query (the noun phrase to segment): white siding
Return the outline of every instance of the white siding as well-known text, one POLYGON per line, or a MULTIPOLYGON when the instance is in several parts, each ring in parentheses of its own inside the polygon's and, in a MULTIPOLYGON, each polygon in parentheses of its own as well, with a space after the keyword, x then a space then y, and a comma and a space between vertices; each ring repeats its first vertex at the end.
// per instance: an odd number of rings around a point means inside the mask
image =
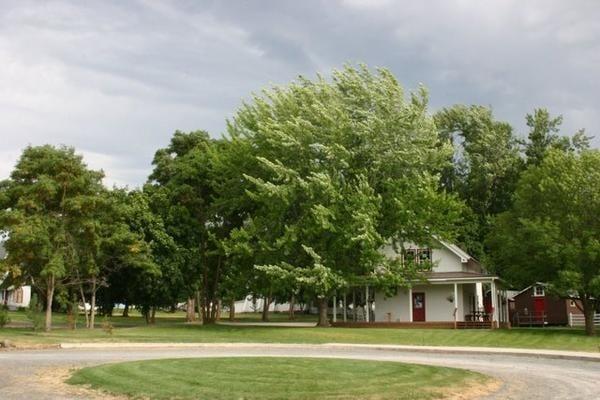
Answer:
MULTIPOLYGON (((433 272, 467 272, 466 265, 462 263, 460 257, 443 246, 441 247, 432 249, 432 260, 434 264, 433 272)), ((392 249, 394 248, 390 245, 383 247, 383 253, 390 258, 395 258, 400 256, 392 249)), ((413 245, 406 244, 405 247, 408 249, 417 247, 413 245)))
POLYGON ((384 293, 380 291, 375 291, 375 321, 380 322, 405 322, 409 321, 409 307, 412 305, 408 295, 408 289, 399 289, 396 295, 385 299, 384 293))
POLYGON ((432 252, 432 257, 434 265, 433 272, 462 272, 466 271, 466 265, 463 264, 458 256, 452 252, 445 248, 435 248, 432 252))
POLYGON ((15 289, 11 288, 5 292, 6 296, 6 304, 10 310, 15 310, 19 308, 28 307, 31 299, 31 286, 23 286, 19 289, 15 289), (17 294, 17 291, 21 291, 21 294, 17 294), (22 301, 16 301, 20 299, 22 301))
MULTIPOLYGON (((438 285, 418 285, 413 287, 413 293, 418 292, 425 293, 425 321, 434 322, 438 322, 443 321, 447 322, 454 321, 454 302, 447 300, 453 298, 454 294, 454 284, 440 284, 438 285)), ((411 302, 408 296, 408 289, 398 289, 398 293, 394 296, 386 298, 383 292, 379 291, 375 293, 375 320, 378 322, 409 322, 409 307, 411 307, 411 302)), ((459 283, 458 288, 459 309, 457 315, 457 321, 463 321, 465 313, 468 313, 468 296, 466 293, 470 285, 465 285, 465 291, 463 291, 463 285, 459 283)))

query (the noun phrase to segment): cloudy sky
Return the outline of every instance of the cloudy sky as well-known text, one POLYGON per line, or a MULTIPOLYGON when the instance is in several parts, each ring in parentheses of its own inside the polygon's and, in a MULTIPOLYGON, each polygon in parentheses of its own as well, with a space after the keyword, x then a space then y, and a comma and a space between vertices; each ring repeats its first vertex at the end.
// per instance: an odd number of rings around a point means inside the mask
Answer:
POLYGON ((0 180, 7 177, 24 146, 48 143, 74 145, 92 167, 105 169, 107 184, 137 186, 146 180, 154 150, 167 144, 174 130, 206 129, 217 137, 223 132, 225 121, 250 93, 272 83, 286 83, 300 74, 312 76, 317 72, 325 73, 350 61, 390 68, 408 90, 422 83, 430 90, 432 110, 456 103, 491 105, 499 118, 511 122, 522 135, 525 131, 524 115, 537 107, 547 107, 554 114, 564 115, 564 134, 583 127, 594 136, 593 146, 600 147, 600 3, 596 1, 398 1, 373 0, 309 1, 100 1, 92 2, 0 0, 0 180))

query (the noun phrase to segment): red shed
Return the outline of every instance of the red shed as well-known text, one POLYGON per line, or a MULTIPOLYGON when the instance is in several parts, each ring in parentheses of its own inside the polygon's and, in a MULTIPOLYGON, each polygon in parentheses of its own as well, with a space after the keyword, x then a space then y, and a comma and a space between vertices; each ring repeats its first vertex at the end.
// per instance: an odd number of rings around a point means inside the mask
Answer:
POLYGON ((522 326, 567 325, 569 322, 569 314, 582 314, 582 311, 577 306, 578 300, 565 299, 555 295, 547 293, 545 284, 539 282, 524 289, 514 296, 514 310, 511 310, 511 320, 514 326, 522 326))

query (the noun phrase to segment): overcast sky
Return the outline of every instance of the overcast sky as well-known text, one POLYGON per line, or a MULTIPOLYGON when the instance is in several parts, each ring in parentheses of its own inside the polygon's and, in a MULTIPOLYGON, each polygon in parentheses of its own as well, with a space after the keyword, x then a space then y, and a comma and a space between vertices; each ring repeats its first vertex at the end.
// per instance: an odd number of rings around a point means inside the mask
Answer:
POLYGON ((348 61, 390 68, 406 89, 413 89, 421 83, 430 89, 432 111, 456 103, 492 105, 497 117, 510 122, 524 135, 524 115, 537 107, 548 107, 551 113, 564 115, 563 133, 586 127, 595 147, 600 146, 600 1, 394 1, 376 0, 312 1, 101 1, 91 2, 0 0, 0 179, 6 179, 25 145, 65 144, 77 147, 91 167, 105 169, 107 184, 138 186, 145 181, 155 149, 166 146, 174 130, 207 129, 214 137, 223 134, 225 119, 231 116, 244 98, 272 83, 286 83, 300 74, 312 76, 317 72, 326 73, 348 61))

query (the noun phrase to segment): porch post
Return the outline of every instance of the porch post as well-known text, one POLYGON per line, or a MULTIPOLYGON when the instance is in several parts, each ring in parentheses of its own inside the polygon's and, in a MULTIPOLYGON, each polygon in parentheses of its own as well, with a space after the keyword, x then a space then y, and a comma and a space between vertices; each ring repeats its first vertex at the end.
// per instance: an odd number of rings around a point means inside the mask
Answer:
POLYGON ((510 312, 510 305, 508 297, 508 293, 506 289, 505 291, 505 298, 506 320, 507 328, 511 329, 510 312))
POLYGON ((355 288, 353 288, 352 293, 352 301, 353 307, 352 314, 353 322, 356 322, 357 315, 356 306, 356 295, 355 288))
POLYGON ((344 292, 343 299, 343 322, 347 322, 347 294, 348 293, 344 292))
POLYGON ((495 328, 498 321, 497 297, 496 285, 494 279, 492 279, 491 284, 491 290, 492 312, 492 327, 495 328))
POLYGON ((336 323, 337 321, 337 298, 335 294, 333 297, 333 320, 332 318, 333 323, 336 323))
POLYGON ((408 291, 409 315, 409 322, 413 322, 413 317, 412 298, 412 287, 410 287, 408 291))
POLYGON ((477 310, 475 311, 482 311, 484 307, 483 306, 483 287, 482 282, 477 282, 476 285, 476 304, 477 310))
POLYGON ((457 326, 457 322, 458 314, 457 316, 458 310, 458 288, 457 283, 454 283, 454 327, 456 330, 457 326))
POLYGON ((365 290, 365 320, 367 323, 370 322, 370 318, 369 296, 369 287, 370 286, 366 285, 365 290))

